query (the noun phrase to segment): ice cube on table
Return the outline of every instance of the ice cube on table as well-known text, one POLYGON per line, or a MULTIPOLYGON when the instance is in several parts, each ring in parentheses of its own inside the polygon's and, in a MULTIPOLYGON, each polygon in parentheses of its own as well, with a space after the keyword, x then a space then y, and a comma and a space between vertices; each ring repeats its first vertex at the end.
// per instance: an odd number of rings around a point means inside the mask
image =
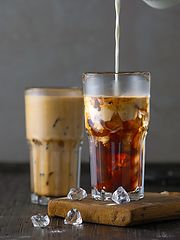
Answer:
POLYGON ((75 200, 81 200, 86 197, 87 197, 87 194, 85 190, 81 188, 71 188, 67 196, 68 199, 75 200))
POLYGON ((130 199, 128 194, 123 187, 119 187, 113 194, 112 196, 112 200, 118 204, 126 203, 130 202, 130 199))
POLYGON ((74 209, 70 210, 67 214, 67 216, 64 220, 64 224, 78 225, 82 224, 82 218, 80 213, 77 209, 74 209))
POLYGON ((42 227, 40 228, 48 226, 50 222, 50 220, 48 216, 49 215, 43 215, 45 214, 38 213, 38 214, 31 217, 31 220, 35 228, 36 227, 42 227))

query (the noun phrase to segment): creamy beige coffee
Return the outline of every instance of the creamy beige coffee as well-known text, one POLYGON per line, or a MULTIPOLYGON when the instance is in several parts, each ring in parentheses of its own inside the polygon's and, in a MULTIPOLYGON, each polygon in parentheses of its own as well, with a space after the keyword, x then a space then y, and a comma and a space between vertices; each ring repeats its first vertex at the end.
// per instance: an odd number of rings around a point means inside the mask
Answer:
POLYGON ((31 192, 38 196, 47 196, 51 197, 66 196, 70 188, 79 186, 79 179, 80 153, 82 144, 84 127, 83 122, 83 100, 82 91, 78 89, 42 89, 38 88, 36 89, 29 89, 25 91, 26 126, 26 135, 30 149, 31 177, 31 192))

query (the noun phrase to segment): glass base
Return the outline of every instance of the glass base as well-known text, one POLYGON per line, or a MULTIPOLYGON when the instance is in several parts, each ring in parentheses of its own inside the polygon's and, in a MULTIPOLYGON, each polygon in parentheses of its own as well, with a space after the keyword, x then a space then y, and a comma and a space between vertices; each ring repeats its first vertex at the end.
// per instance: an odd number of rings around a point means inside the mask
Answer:
POLYGON ((130 192, 128 192, 128 194, 130 198, 130 200, 134 200, 137 201, 143 198, 144 198, 144 188, 142 187, 137 187, 134 191, 130 192))
POLYGON ((53 198, 43 196, 39 196, 34 193, 32 193, 31 196, 31 203, 36 204, 44 205, 48 205, 48 202, 53 198))
MULTIPOLYGON (((96 188, 92 188, 91 191, 92 198, 96 200, 107 201, 112 201, 112 193, 108 192, 105 192, 103 189, 100 193, 96 188)), ((128 194, 130 198, 130 200, 134 200, 137 201, 143 198, 144 198, 144 188, 142 187, 137 187, 134 191, 130 192, 128 192, 128 194)))

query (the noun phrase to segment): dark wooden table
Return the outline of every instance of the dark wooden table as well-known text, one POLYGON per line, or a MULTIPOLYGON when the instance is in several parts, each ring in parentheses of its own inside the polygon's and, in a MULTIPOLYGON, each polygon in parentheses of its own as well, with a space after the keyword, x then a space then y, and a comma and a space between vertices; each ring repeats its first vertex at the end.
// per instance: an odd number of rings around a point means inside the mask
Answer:
MULTIPOLYGON (((85 223, 79 226, 64 225, 62 218, 51 218, 49 227, 43 228, 37 228, 33 227, 30 217, 38 213, 47 214, 47 207, 31 204, 30 199, 30 186, 29 165, 27 164, 16 165, 10 164, 0 164, 0 239, 57 239, 80 240, 97 239, 108 240, 106 239, 114 240, 118 239, 125 240, 139 240, 143 239, 147 240, 168 239, 180 239, 180 220, 163 221, 149 224, 132 227, 125 227, 127 228, 85 223)), ((145 187, 146 191, 155 192, 160 192, 165 190, 170 191, 180 191, 180 165, 146 165, 146 176, 145 187)), ((90 192, 90 178, 88 165, 82 165, 81 187, 90 192)))

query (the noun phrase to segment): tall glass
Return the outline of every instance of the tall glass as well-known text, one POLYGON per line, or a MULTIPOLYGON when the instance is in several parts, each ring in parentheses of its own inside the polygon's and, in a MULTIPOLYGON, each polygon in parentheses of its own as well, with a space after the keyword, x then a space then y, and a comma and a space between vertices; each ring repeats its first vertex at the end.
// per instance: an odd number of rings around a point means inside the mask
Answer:
POLYGON ((91 190, 93 199, 106 200, 110 200, 114 191, 121 186, 127 191, 132 200, 137 200, 144 197, 144 175, 145 153, 145 143, 149 122, 150 94, 150 72, 134 72, 132 73, 83 73, 84 94, 85 116, 85 126, 89 141, 91 178, 91 190))
POLYGON ((25 90, 26 129, 26 135, 30 151, 30 162, 31 184, 31 202, 47 205, 49 200, 54 197, 66 196, 71 187, 79 187, 80 183, 80 164, 84 127, 83 98, 82 89, 60 89, 56 88, 52 89, 48 88, 30 88, 25 90))

